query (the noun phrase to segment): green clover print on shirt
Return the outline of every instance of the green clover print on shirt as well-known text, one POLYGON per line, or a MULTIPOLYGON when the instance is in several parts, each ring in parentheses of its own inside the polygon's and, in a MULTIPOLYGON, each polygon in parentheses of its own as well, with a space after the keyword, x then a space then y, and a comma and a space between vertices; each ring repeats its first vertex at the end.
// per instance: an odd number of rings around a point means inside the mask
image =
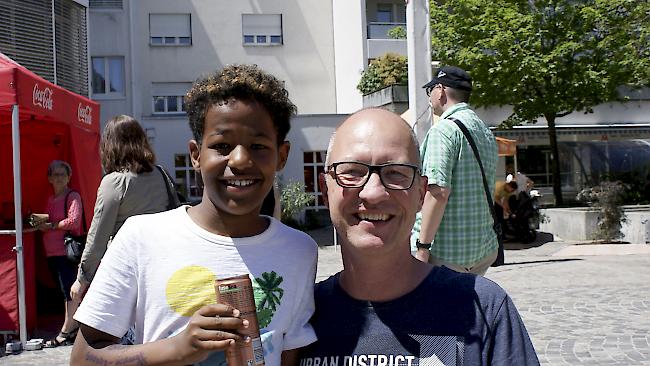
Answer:
POLYGON ((283 296, 284 290, 279 287, 283 280, 283 278, 274 271, 270 272, 263 272, 260 277, 253 279, 253 288, 258 321, 260 329, 269 325, 276 310, 280 303, 283 296))

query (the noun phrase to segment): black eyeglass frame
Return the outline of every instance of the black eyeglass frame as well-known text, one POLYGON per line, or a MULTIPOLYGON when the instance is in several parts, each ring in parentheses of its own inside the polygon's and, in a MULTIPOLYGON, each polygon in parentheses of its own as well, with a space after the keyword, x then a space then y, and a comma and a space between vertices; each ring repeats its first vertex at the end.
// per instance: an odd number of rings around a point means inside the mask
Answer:
POLYGON ((444 89, 444 86, 441 84, 435 84, 435 85, 428 87, 425 90, 427 97, 430 97, 432 91, 437 88, 440 87, 442 89, 444 89))
POLYGON ((326 167, 326 172, 331 175, 339 186, 343 188, 363 188, 367 183, 373 173, 377 173, 383 186, 387 189, 392 190, 407 190, 412 187, 416 177, 420 174, 421 170, 418 166, 405 163, 387 163, 375 165, 365 163, 356 161, 343 161, 337 162, 331 164, 326 167), (382 177, 381 170, 386 167, 390 167, 393 166, 401 166, 408 167, 413 169, 413 175, 410 184, 404 188, 392 188, 387 186, 382 177), (361 184, 353 185, 348 185, 341 183, 336 173, 336 167, 342 164, 350 164, 350 163, 362 165, 368 168, 368 172, 361 184))

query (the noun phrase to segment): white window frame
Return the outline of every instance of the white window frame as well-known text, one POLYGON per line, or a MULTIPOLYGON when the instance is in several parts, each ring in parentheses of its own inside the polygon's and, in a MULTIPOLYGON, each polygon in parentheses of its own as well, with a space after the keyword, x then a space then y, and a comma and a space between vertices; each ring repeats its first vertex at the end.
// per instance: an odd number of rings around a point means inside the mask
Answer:
POLYGON ((171 115, 186 114, 183 101, 184 101, 184 95, 156 95, 152 97, 152 115, 171 115), (176 98, 177 102, 177 105, 180 109, 176 111, 169 111, 168 108, 169 102, 169 98, 176 98), (164 98, 164 111, 156 111, 156 102, 157 98, 164 98))
POLYGON ((187 201, 196 201, 201 199, 203 191, 200 181, 200 175, 194 169, 191 162, 191 156, 187 153, 181 153, 177 154, 174 154, 174 181, 177 187, 183 187, 183 191, 185 192, 185 197, 187 201), (185 166, 176 166, 176 158, 179 156, 184 156, 186 164, 185 166), (181 182, 176 176, 176 172, 184 172, 185 179, 181 182), (197 185, 193 187, 190 184, 190 175, 194 175, 197 185), (198 195, 191 195, 193 189, 197 191, 198 195))
MULTIPOLYGON (((320 187, 318 183, 318 167, 323 167, 323 172, 325 169, 325 159, 326 151, 303 151, 303 170, 309 169, 313 171, 313 176, 314 192, 305 192, 310 194, 313 198, 313 203, 309 206, 305 207, 306 210, 313 210, 317 211, 323 209, 327 209, 327 207, 323 205, 319 205, 319 201, 318 198, 323 196, 323 194, 320 190, 320 187), (306 154, 311 152, 312 156, 311 162, 304 162, 304 154, 306 154), (322 162, 318 162, 317 154, 322 154, 322 162)), ((304 175, 303 177, 303 183, 307 186, 306 182, 304 182, 304 175)))
POLYGON ((168 14, 160 13, 149 13, 149 45, 155 47, 167 47, 190 46, 192 45, 192 27, 191 14, 189 13, 168 14), (166 34, 152 34, 152 32, 158 33, 158 30, 152 30, 152 18, 157 16, 180 16, 187 17, 188 24, 187 25, 189 34, 177 35, 171 33, 163 32, 166 34), (160 42, 156 41, 160 39, 160 42))
POLYGON ((242 44, 245 46, 281 46, 284 44, 283 25, 283 19, 282 14, 242 14, 242 44), (268 29, 264 31, 255 30, 251 30, 252 26, 245 24, 248 22, 244 19, 248 17, 271 17, 275 16, 279 17, 279 34, 275 31, 268 29), (279 37, 279 42, 272 42, 273 37, 279 37))
POLYGON ((98 59, 103 59, 104 69, 105 74, 104 77, 104 93, 96 93, 94 90, 95 86, 96 85, 92 84, 91 93, 93 98, 102 99, 121 99, 125 97, 126 89, 125 68, 126 70, 125 59, 123 56, 91 56, 91 83, 95 83, 94 82, 94 64, 93 60, 98 59), (111 80, 109 59, 117 59, 121 60, 122 69, 121 72, 121 77, 123 85, 123 90, 119 92, 110 92, 111 86, 110 80, 111 80))

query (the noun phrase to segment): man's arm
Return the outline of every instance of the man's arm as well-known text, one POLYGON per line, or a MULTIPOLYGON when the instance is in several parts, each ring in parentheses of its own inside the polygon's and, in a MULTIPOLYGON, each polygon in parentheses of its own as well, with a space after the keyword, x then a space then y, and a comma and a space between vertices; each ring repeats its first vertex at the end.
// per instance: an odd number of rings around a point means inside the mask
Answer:
POLYGON ((248 327, 248 321, 239 318, 239 311, 222 304, 213 304, 202 307, 191 317, 187 327, 176 336, 148 343, 136 345, 118 345, 120 339, 91 327, 81 324, 72 352, 70 365, 104 365, 143 366, 171 366, 192 364, 205 360, 211 352, 224 350, 243 338, 237 332, 248 327))
MULTIPOLYGON (((433 184, 427 186, 423 206, 421 210, 422 216, 419 239, 421 243, 431 243, 435 237, 444 213, 450 193, 450 189, 433 184)), ((424 262, 428 262, 430 251, 426 249, 422 249, 418 248, 415 257, 424 262)))

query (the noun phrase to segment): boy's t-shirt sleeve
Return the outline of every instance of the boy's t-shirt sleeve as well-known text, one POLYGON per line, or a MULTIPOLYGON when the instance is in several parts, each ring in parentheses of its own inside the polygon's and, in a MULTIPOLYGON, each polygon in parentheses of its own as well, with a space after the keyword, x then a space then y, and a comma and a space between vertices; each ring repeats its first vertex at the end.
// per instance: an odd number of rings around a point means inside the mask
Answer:
POLYGON ((309 262, 309 267, 306 271, 305 279, 302 281, 301 292, 295 301, 293 314, 295 314, 289 328, 284 336, 283 346, 284 350, 290 350, 302 347, 310 344, 316 341, 316 335, 309 321, 313 314, 315 309, 314 298, 314 287, 318 254, 316 249, 313 249, 313 254, 310 252, 312 258, 309 262))
POLYGON ((137 235, 133 222, 129 218, 114 239, 105 254, 87 293, 75 314, 74 319, 88 326, 117 337, 122 337, 135 322, 135 316, 137 293, 137 282, 135 265, 134 242, 137 235))
POLYGON ((437 185, 443 187, 450 187, 453 173, 453 169, 458 158, 459 154, 460 146, 458 142, 458 137, 454 130, 447 121, 441 120, 431 128, 424 142, 426 145, 423 158, 423 173, 427 176, 429 185, 437 185))

